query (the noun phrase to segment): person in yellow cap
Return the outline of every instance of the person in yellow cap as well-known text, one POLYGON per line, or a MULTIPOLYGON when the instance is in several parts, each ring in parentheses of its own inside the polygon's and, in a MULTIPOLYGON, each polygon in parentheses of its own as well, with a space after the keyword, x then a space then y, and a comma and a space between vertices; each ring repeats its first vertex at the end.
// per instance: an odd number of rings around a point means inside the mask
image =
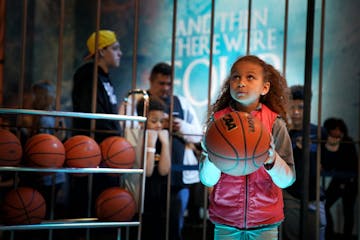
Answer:
MULTIPOLYGON (((84 112, 91 113, 92 106, 91 105, 93 97, 93 87, 94 61, 93 61, 97 55, 97 62, 98 68, 97 75, 97 88, 96 113, 114 114, 118 114, 118 104, 113 85, 111 81, 109 72, 111 68, 119 67, 122 54, 119 43, 114 32, 109 30, 99 30, 96 35, 96 32, 92 33, 86 42, 89 53, 84 59, 88 62, 78 68, 73 77, 73 89, 72 93, 73 111, 78 112, 84 112)), ((100 142, 108 136, 121 134, 120 126, 118 121, 102 119, 100 120, 96 120, 96 130, 109 130, 111 131, 108 133, 95 132, 95 141, 100 142)), ((80 118, 73 118, 73 129, 81 129, 90 130, 90 119, 80 118)), ((81 134, 90 135, 90 131, 76 131, 74 135, 81 134)))
MULTIPOLYGON (((110 77, 110 70, 119 66, 122 53, 120 49, 120 45, 114 32, 109 30, 101 30, 96 33, 92 33, 86 42, 89 54, 85 59, 85 63, 77 69, 73 77, 73 87, 72 94, 73 112, 79 112, 92 113, 92 102, 94 97, 93 92, 94 72, 95 68, 94 64, 97 63, 97 76, 96 113, 107 114, 118 114, 118 103, 113 84, 110 77)), ((70 190, 73 194, 69 195, 69 212, 72 218, 81 218, 88 217, 88 194, 90 193, 88 189, 88 177, 70 176, 70 190)), ((112 136, 122 136, 122 131, 118 120, 96 119, 95 132, 94 139, 99 143, 106 138, 112 136)), ((93 183, 91 205, 91 217, 95 217, 94 201, 103 189, 114 186, 119 186, 119 178, 101 173, 97 173, 93 175, 93 183)), ((90 135, 92 129, 90 124, 91 120, 86 118, 73 118, 73 130, 72 135, 90 135)), ((86 233, 77 230, 73 234, 84 237, 86 233)))

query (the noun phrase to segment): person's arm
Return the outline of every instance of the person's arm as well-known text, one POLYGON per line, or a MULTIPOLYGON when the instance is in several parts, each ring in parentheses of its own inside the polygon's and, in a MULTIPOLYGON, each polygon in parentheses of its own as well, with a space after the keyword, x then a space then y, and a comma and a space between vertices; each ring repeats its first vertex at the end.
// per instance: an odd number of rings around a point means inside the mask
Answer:
POLYGON ((202 128, 199 121, 197 116, 193 108, 190 104, 191 103, 187 102, 185 98, 181 97, 179 97, 180 102, 184 113, 184 120, 178 119, 179 118, 174 118, 174 132, 178 131, 183 137, 187 142, 193 143, 197 143, 201 141, 202 135, 202 128))
POLYGON ((92 71, 88 70, 89 66, 83 66, 77 70, 73 77, 72 101, 73 103, 73 111, 78 112, 91 112, 92 95, 93 81, 93 76, 92 71))
POLYGON ((5 178, 2 177, 0 173, 0 188, 5 187, 3 188, 8 187, 13 187, 15 183, 18 183, 19 182, 19 178, 17 176, 13 177, 9 177, 5 178))
MULTIPOLYGON (((142 96, 128 96, 126 102, 124 101, 120 102, 119 107, 118 114, 122 115, 133 116, 138 116, 137 110, 136 109, 136 105, 138 101, 142 96)), ((120 121, 119 122, 123 129, 128 128, 140 128, 140 126, 138 121, 122 120, 120 121)))
POLYGON ((267 171, 276 185, 281 188, 285 188, 293 184, 296 178, 294 162, 293 156, 290 136, 289 135, 284 121, 279 118, 276 119, 273 127, 272 134, 274 142, 274 146, 269 150, 270 153, 267 161, 265 161, 264 166, 267 171))
POLYGON ((215 185, 218 181, 220 179, 221 173, 220 169, 219 169, 209 160, 206 147, 205 146, 202 141, 201 147, 202 146, 203 151, 201 153, 201 157, 199 165, 199 170, 200 170, 199 174, 200 180, 202 184, 208 187, 211 187, 215 185))
POLYGON ((146 150, 146 167, 145 165, 146 172, 146 176, 148 177, 152 175, 154 167, 155 156, 156 148, 156 143, 158 136, 158 132, 154 130, 149 130, 151 129, 147 130, 147 137, 146 150))
POLYGON ((158 166, 158 170, 160 175, 164 176, 168 174, 170 170, 171 164, 170 148, 169 141, 169 133, 168 131, 164 129, 159 131, 158 134, 159 141, 160 141, 162 146, 161 149, 160 157, 158 166))

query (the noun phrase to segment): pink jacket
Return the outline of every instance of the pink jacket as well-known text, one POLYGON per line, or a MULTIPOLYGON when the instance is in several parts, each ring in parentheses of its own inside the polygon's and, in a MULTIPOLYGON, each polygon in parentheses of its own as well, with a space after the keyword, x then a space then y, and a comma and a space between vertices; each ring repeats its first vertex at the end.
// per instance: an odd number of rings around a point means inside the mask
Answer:
MULTIPOLYGON (((218 181, 209 197, 210 202, 209 207, 209 215, 211 220, 215 223, 227 225, 243 229, 253 228, 280 222, 284 219, 282 191, 279 187, 275 185, 272 179, 263 166, 256 171, 246 176, 233 176, 223 173, 218 181)), ((278 115, 263 104, 261 109, 250 113, 255 117, 259 118, 271 133, 273 124, 278 115)), ((216 112, 214 116, 216 119, 233 110, 229 107, 220 111, 216 112)))

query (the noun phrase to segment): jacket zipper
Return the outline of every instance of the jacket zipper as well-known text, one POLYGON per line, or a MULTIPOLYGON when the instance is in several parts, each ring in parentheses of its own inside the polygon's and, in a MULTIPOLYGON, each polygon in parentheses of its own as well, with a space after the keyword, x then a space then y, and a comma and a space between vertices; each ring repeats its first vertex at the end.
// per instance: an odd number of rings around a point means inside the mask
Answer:
POLYGON ((248 202, 248 175, 244 176, 246 177, 245 188, 245 202, 244 217, 244 228, 248 227, 247 226, 247 218, 248 202))

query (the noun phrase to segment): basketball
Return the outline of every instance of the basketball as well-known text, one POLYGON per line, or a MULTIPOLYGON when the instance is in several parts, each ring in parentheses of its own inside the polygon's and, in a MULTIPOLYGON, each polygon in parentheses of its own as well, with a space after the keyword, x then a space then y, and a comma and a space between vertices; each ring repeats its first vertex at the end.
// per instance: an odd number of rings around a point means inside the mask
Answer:
POLYGON ((124 138, 119 136, 114 136, 104 139, 100 144, 102 156, 102 162, 105 167, 116 168, 132 168, 134 164, 136 157, 135 150, 131 143, 124 138))
POLYGON ((223 172, 235 176, 241 176, 249 174, 255 171, 262 166, 264 162, 268 157, 268 151, 270 147, 271 139, 270 133, 268 131, 261 122, 260 120, 245 112, 232 112, 215 120, 211 123, 206 132, 204 142, 207 150, 209 159, 223 172))
POLYGON ((20 162, 23 154, 22 147, 20 141, 17 137, 16 135, 9 131, 4 129, 0 129, 0 166, 17 166, 20 162))
POLYGON ((57 168, 62 167, 65 161, 65 149, 62 142, 56 137, 50 134, 42 133, 41 134, 37 134, 28 139, 25 145, 25 159, 27 164, 32 167, 53 168, 57 168))
POLYGON ((82 168, 92 168, 96 167, 100 164, 101 160, 101 153, 100 148, 96 141, 88 136, 82 135, 78 135, 70 138, 64 143, 65 150, 66 156, 65 161, 65 165, 69 167, 82 168))
POLYGON ((19 188, 11 190, 6 194, 3 202, 2 207, 4 218, 5 223, 10 225, 21 224, 36 224, 41 222, 45 218, 46 210, 46 204, 44 199, 42 195, 36 190, 32 188, 26 187, 19 187, 19 188))
POLYGON ((120 187, 112 187, 105 190, 97 197, 96 202, 96 214, 99 220, 106 221, 130 221, 136 213, 136 204, 134 199, 131 193, 125 189, 120 187))

